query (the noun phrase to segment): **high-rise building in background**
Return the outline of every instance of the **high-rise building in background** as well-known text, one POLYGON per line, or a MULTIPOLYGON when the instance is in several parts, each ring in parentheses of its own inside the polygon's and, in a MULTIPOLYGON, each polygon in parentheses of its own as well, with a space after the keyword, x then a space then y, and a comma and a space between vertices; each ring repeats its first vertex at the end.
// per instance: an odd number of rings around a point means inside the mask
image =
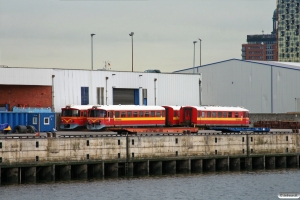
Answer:
POLYGON ((278 59, 277 54, 278 56, 277 49, 277 42, 276 25, 277 15, 276 8, 273 14, 273 31, 269 34, 264 34, 264 32, 262 32, 262 34, 251 35, 247 35, 247 44, 242 44, 242 60, 251 60, 272 61, 277 61, 278 59))
POLYGON ((300 40, 299 31, 300 21, 299 10, 300 0, 277 0, 278 20, 278 61, 283 62, 300 62, 299 51, 299 44, 300 40))

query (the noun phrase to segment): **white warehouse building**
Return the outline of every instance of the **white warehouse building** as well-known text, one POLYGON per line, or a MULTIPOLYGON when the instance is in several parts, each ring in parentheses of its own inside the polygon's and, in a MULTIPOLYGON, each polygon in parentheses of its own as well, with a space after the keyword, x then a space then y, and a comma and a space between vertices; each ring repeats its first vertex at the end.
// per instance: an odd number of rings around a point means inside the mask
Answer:
POLYGON ((61 112, 61 108, 69 104, 82 105, 117 105, 121 104, 134 105, 195 105, 199 105, 201 97, 200 83, 202 78, 200 74, 156 73, 134 72, 130 72, 90 70, 54 69, 26 68, 5 67, 0 67, 1 85, 0 83, 1 100, 0 104, 10 104, 10 107, 19 105, 35 106, 35 105, 51 107, 54 112, 61 112))
POLYGON ((208 105, 231 106, 241 106, 247 108, 252 113, 275 113, 298 112, 300 111, 300 63, 286 63, 270 61, 251 61, 235 59, 228 60, 196 67, 175 71, 175 73, 202 73, 201 91, 201 105, 208 105))

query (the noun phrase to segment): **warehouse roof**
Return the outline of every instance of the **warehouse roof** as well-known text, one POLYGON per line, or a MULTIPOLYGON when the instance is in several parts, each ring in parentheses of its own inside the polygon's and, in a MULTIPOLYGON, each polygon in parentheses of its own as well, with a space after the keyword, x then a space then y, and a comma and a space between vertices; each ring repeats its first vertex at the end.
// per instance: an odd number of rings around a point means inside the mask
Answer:
MULTIPOLYGON (((213 63, 200 66, 195 66, 196 69, 197 68, 206 67, 212 65, 226 62, 231 61, 236 61, 252 63, 265 65, 270 66, 275 66, 277 67, 290 69, 295 70, 300 70, 300 63, 296 62, 286 62, 268 61, 262 61, 244 60, 238 59, 232 58, 234 59, 230 59, 213 63)), ((188 70, 195 68, 194 67, 190 67, 192 68, 181 69, 183 70, 179 70, 172 72, 175 73, 182 72, 188 70)))

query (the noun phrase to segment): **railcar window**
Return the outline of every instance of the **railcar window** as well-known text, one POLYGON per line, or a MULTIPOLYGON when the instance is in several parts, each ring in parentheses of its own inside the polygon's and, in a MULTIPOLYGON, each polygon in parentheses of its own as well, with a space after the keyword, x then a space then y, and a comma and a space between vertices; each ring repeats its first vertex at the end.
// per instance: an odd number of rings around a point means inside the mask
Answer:
POLYGON ((174 111, 174 117, 177 117, 177 111, 174 111))
POLYGON ((149 117, 149 112, 147 110, 145 113, 145 117, 149 117))
POLYGON ((127 112, 127 117, 132 117, 132 112, 130 111, 127 112))
MULTIPOLYGON (((165 117, 165 111, 162 111, 162 117, 165 117)), ((179 113, 178 111, 178 115, 179 117, 179 113)))
POLYGON ((221 118, 222 116, 222 112, 218 112, 218 118, 221 118))
POLYGON ((140 111, 139 114, 140 117, 143 117, 144 115, 143 111, 140 111))
POLYGON ((216 112, 214 110, 212 113, 212 117, 215 118, 216 116, 216 112))
POLYGON ((126 112, 121 112, 121 117, 126 117, 126 112))
POLYGON ((83 116, 86 117, 87 115, 87 111, 84 111, 83 116))
POLYGON ((232 118, 232 112, 228 112, 228 118, 232 118))
POLYGON ((248 118, 248 112, 244 112, 244 117, 247 118, 248 118))
POLYGON ((227 118, 227 112, 223 112, 223 118, 227 118))
POLYGON ((151 111, 151 117, 155 117, 155 111, 151 111))
POLYGON ((119 111, 115 111, 115 117, 118 118, 120 117, 120 112, 119 111))
POLYGON ((97 113, 97 117, 106 117, 107 113, 107 111, 103 110, 98 110, 97 113))
POLYGON ((79 114, 78 110, 73 110, 72 113, 73 118, 74 117, 78 117, 79 115, 79 114))
POLYGON ((110 110, 108 118, 109 117, 113 117, 113 112, 111 111, 110 110))
POLYGON ((202 112, 198 111, 198 117, 201 117, 201 113, 202 112))
POLYGON ((156 117, 160 117, 161 115, 161 111, 156 111, 156 117))
POLYGON ((138 115, 138 113, 137 112, 133 112, 133 117, 137 117, 138 115))
POLYGON ((238 116, 238 112, 235 112, 235 118, 238 118, 239 114, 238 116))
POLYGON ((209 110, 207 113, 207 117, 211 117, 211 112, 209 110))
POLYGON ((202 118, 205 118, 205 113, 206 112, 202 111, 202 118))
POLYGON ((62 116, 65 117, 71 117, 72 115, 72 110, 62 110, 62 116))

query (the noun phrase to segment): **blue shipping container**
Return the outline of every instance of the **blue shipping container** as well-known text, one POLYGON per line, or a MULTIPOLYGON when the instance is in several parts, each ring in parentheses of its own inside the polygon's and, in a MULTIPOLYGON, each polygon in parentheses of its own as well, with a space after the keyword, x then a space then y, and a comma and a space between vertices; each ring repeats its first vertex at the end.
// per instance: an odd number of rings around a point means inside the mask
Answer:
POLYGON ((16 126, 21 125, 26 126, 31 125, 35 127, 37 131, 44 132, 52 132, 55 127, 55 113, 37 113, 17 112, 13 112, 9 111, 7 112, 0 112, 0 124, 3 124, 8 123, 12 130, 12 132, 16 132, 16 126))
POLYGON ((11 127, 13 132, 15 132, 15 127, 19 125, 23 125, 27 126, 28 124, 28 113, 10 112, 0 112, 0 124, 8 123, 10 127, 11 127))

